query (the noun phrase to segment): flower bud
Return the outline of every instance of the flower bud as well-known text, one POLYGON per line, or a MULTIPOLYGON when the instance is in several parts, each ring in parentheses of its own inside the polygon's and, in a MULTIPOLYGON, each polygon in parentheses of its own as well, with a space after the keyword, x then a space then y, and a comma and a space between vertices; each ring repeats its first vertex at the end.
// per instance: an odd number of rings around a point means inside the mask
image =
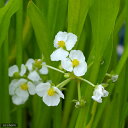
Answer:
POLYGON ((111 78, 112 82, 116 82, 118 79, 118 75, 113 75, 111 78))
POLYGON ((70 73, 65 73, 64 76, 65 78, 69 78, 70 77, 70 73))

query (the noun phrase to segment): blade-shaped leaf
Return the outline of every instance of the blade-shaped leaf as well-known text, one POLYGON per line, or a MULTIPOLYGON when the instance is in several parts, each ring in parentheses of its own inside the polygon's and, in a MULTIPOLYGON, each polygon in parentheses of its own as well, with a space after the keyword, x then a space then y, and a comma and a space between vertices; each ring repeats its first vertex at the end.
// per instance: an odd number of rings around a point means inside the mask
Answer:
POLYGON ((53 47, 49 47, 50 43, 51 45, 52 43, 50 39, 49 33, 49 29, 48 27, 46 18, 44 16, 40 11, 36 5, 31 1, 30 1, 28 5, 28 15, 30 19, 30 21, 33 27, 36 37, 38 45, 45 58, 47 62, 49 61, 49 57, 52 50, 50 49, 53 47))
POLYGON ((0 35, 0 48, 7 35, 10 21, 11 17, 19 8, 19 1, 17 0, 10 0, 10 2, 9 0, 3 8, 0 8, 0 32, 1 30, 0 35))

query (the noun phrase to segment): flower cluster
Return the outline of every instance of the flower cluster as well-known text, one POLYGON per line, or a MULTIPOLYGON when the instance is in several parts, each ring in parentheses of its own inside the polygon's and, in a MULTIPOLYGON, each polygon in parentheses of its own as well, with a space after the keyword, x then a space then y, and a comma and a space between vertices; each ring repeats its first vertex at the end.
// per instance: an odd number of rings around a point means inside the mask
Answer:
POLYGON ((85 74, 87 71, 87 62, 86 64, 84 53, 83 55, 82 51, 78 50, 72 50, 72 49, 75 45, 77 41, 77 36, 75 34, 64 32, 58 32, 56 36, 55 35, 54 43, 54 47, 57 48, 51 55, 51 60, 54 61, 61 61, 61 64, 62 68, 69 72, 73 72, 75 76, 81 76, 85 75, 85 74))
POLYGON ((84 54, 79 50, 73 50, 74 47, 77 41, 77 37, 76 35, 72 33, 62 32, 58 32, 54 40, 54 47, 57 48, 53 52, 50 57, 52 62, 53 61, 60 61, 61 66, 61 70, 52 66, 48 65, 41 59, 28 59, 26 63, 27 64, 21 64, 21 65, 20 69, 17 65, 14 65, 9 68, 9 72, 8 74, 11 79, 12 79, 9 86, 9 93, 12 97, 12 100, 14 104, 18 105, 23 104, 28 100, 29 96, 30 95, 34 95, 36 94, 41 97, 44 103, 49 106, 56 106, 60 103, 60 98, 64 99, 64 95, 61 90, 63 89, 63 87, 67 85, 67 83, 74 79, 77 79, 78 83, 78 100, 74 100, 76 104, 75 107, 83 106, 86 102, 85 100, 81 98, 80 86, 80 82, 83 81, 92 86, 95 87, 93 94, 92 99, 100 103, 102 102, 102 97, 106 97, 109 93, 105 90, 102 84, 98 85, 95 85, 89 81, 81 77, 82 76, 87 72, 87 63, 86 63, 84 54), (57 85, 53 84, 51 80, 44 80, 42 75, 46 75, 50 72, 48 72, 48 68, 63 73, 66 79, 57 85))
POLYGON ((17 105, 24 104, 27 100, 29 97, 29 95, 33 95, 36 94, 43 98, 44 103, 48 105, 49 106, 53 106, 58 105, 60 101, 60 97, 64 98, 64 96, 62 92, 57 88, 53 86, 51 86, 51 84, 49 81, 45 82, 43 81, 42 76, 43 75, 47 75, 48 73, 48 69, 45 65, 47 64, 40 59, 35 59, 37 60, 32 59, 28 59, 28 60, 25 65, 23 64, 22 63, 20 70, 17 65, 11 66, 9 69, 9 76, 12 77, 12 80, 9 86, 9 93, 12 97, 12 99, 13 103, 17 105))

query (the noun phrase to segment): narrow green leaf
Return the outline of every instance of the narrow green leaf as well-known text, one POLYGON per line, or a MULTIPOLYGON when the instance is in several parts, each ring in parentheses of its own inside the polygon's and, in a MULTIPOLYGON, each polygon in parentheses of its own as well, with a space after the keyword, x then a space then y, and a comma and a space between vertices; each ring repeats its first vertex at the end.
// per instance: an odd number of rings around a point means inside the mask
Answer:
POLYGON ((101 58, 101 63, 99 71, 97 83, 101 83, 102 82, 109 67, 111 59, 112 59, 111 56, 112 58, 113 44, 113 40, 111 36, 111 39, 109 41, 109 43, 108 43, 103 55, 102 60, 101 58), (108 51, 109 48, 109 53, 108 51))
POLYGON ((45 58, 46 61, 49 62, 49 58, 51 57, 49 57, 52 51, 52 49, 51 51, 52 47, 48 47, 53 44, 50 38, 48 25, 47 24, 47 20, 44 16, 40 11, 36 5, 31 1, 30 1, 28 5, 28 15, 30 19, 30 21, 33 27, 36 37, 38 45, 45 58))
MULTIPOLYGON (((92 63, 93 61, 93 65, 89 70, 87 74, 87 78, 96 84, 97 80, 101 62, 101 59, 107 46, 109 40, 114 28, 115 23, 119 8, 119 0, 107 0, 101 1, 103 0, 98 0, 94 2, 91 8, 90 15, 92 26, 93 46, 91 52, 89 56, 88 63, 92 63), (112 11, 113 13, 110 12, 112 11)), ((86 95, 87 101, 89 103, 86 107, 86 110, 84 111, 81 110, 78 116, 78 119, 76 123, 76 128, 78 128, 80 124, 84 124, 85 127, 86 125, 85 120, 86 118, 86 121, 89 121, 90 117, 90 113, 92 104, 90 97, 92 96, 92 91, 93 89, 89 86, 88 85, 85 91, 83 91, 83 95, 86 95), (85 118, 81 118, 84 116, 85 114, 85 118)))
POLYGON ((3 8, 0 8, 0 32, 1 30, 0 35, 0 48, 2 44, 6 37, 8 33, 8 30, 11 17, 19 8, 19 1, 17 0, 9 0, 3 8))
POLYGON ((99 0, 95 2, 94 3, 91 9, 90 14, 91 21, 92 25, 92 30, 94 46, 93 45, 95 52, 96 50, 95 55, 97 57, 101 56, 101 53, 103 53, 107 45, 107 43, 110 38, 111 34, 113 31, 116 19, 119 9, 119 0, 107 0, 101 1, 103 0, 99 0))
POLYGON ((92 2, 92 0, 69 0, 68 3, 68 31, 71 32, 75 33, 78 37, 79 37, 82 31, 86 17, 89 9, 92 2))
POLYGON ((0 110, 0 123, 8 123, 10 120, 10 102, 8 90, 9 79, 8 76, 8 40, 6 37, 6 39, 0 50, 0 62, 1 60, 0 69, 0 90, 2 90, 0 96, 0 103, 1 101, 0 110))

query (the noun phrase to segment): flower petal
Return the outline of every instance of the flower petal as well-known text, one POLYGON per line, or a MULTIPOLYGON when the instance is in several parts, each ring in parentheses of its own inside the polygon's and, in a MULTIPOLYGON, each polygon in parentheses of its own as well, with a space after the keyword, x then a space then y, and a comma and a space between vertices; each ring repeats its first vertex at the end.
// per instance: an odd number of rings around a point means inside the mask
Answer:
POLYGON ((61 61, 61 64, 62 68, 66 70, 67 71, 72 72, 73 68, 71 60, 69 58, 65 58, 67 59, 61 61))
POLYGON ((45 95, 47 95, 47 92, 50 87, 50 83, 48 82, 46 83, 41 83, 36 86, 36 92, 38 96, 43 97, 45 95))
POLYGON ((12 99, 13 103, 17 105, 24 104, 25 102, 28 98, 24 99, 23 98, 16 95, 15 95, 11 97, 13 98, 12 99))
POLYGON ((85 75, 85 74, 87 71, 87 63, 85 62, 80 63, 77 67, 74 67, 73 71, 76 76, 81 76, 85 75))
POLYGON ((8 73, 10 74, 7 74, 11 77, 15 74, 13 73, 19 72, 18 66, 16 65, 14 65, 10 67, 8 73))
POLYGON ((21 85, 22 84, 26 83, 27 81, 28 80, 22 78, 18 80, 16 84, 17 84, 17 87, 21 85))
POLYGON ((34 84, 31 82, 26 83, 28 84, 28 90, 31 95, 34 95, 36 92, 35 88, 36 88, 34 84))
POLYGON ((67 32, 60 32, 62 31, 58 32, 56 36, 55 35, 54 43, 54 47, 58 48, 58 41, 62 41, 66 42, 67 38, 67 32))
POLYGON ((50 55, 52 56, 50 56, 52 61, 56 61, 63 60, 67 57, 69 53, 63 49, 61 48, 60 48, 56 50, 50 55))
POLYGON ((83 51, 77 50, 71 50, 70 55, 69 53, 69 58, 72 60, 76 59, 80 61, 80 62, 84 62, 85 61, 85 57, 83 53, 81 52, 83 51))
POLYGON ((94 96, 92 96, 92 99, 98 102, 98 103, 102 103, 102 99, 100 98, 98 98, 94 96))
POLYGON ((14 95, 15 93, 14 94, 16 87, 17 89, 17 84, 16 84, 18 80, 14 79, 14 81, 13 79, 9 85, 9 93, 10 95, 14 95))
POLYGON ((101 97, 105 97, 108 96, 109 93, 105 90, 103 86, 100 84, 99 86, 98 84, 93 92, 93 94, 92 99, 93 99, 98 102, 101 103, 102 101, 101 97))
MULTIPOLYGON (((48 74, 48 68, 47 67, 42 65, 42 68, 38 71, 42 74, 46 74, 44 75, 48 74)), ((42 64, 46 64, 44 61, 42 64)))
POLYGON ((68 33, 66 44, 66 48, 67 50, 71 50, 73 48, 77 41, 77 36, 76 35, 72 33, 68 33))
POLYGON ((34 82, 37 81, 41 80, 40 76, 39 75, 36 71, 33 71, 29 73, 28 78, 34 82))
POLYGON ((26 72, 26 67, 23 63, 21 66, 20 76, 23 76, 26 72))
POLYGON ((34 61, 33 59, 28 59, 25 65, 26 65, 29 71, 31 71, 33 69, 33 65, 34 61))
POLYGON ((15 94, 20 97, 25 98, 29 97, 29 94, 27 90, 26 91, 21 89, 20 87, 15 90, 15 94))
POLYGON ((109 94, 109 92, 105 90, 103 90, 103 96, 101 97, 107 97, 109 94))
POLYGON ((53 87, 55 91, 56 91, 60 98, 61 96, 64 100, 64 95, 57 87, 53 87))
POLYGON ((58 105, 60 101, 60 97, 58 95, 50 96, 47 95, 43 97, 43 101, 46 105, 51 106, 57 106, 58 105))

